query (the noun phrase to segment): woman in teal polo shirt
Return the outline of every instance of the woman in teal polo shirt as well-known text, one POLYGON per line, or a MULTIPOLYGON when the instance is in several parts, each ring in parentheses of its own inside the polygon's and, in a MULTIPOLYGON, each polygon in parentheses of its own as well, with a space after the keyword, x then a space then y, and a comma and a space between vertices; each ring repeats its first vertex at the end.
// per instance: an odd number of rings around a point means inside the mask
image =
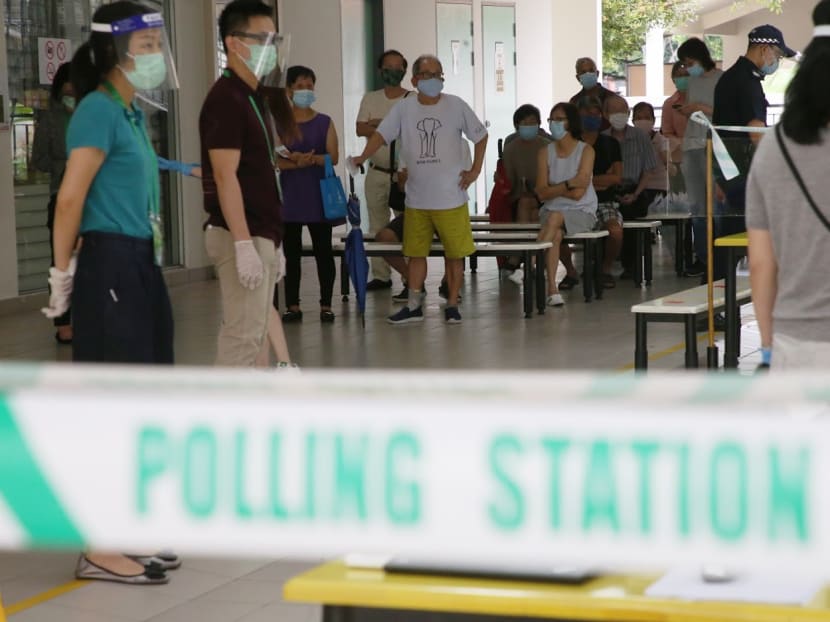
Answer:
MULTIPOLYGON (((173 364, 173 324, 171 306, 160 268, 163 245, 160 220, 158 161, 147 134, 142 113, 134 104, 135 92, 177 86, 176 74, 166 45, 162 16, 134 2, 121 1, 101 6, 94 14, 89 41, 78 49, 72 60, 70 75, 79 102, 67 130, 68 163, 57 197, 54 231, 55 266, 50 271, 50 306, 43 311, 50 317, 60 316, 71 303, 73 311, 73 357, 74 361, 161 364, 173 364), (73 254, 79 236, 82 240, 76 261, 73 254)), ((165 569, 173 566, 161 559, 89 552, 79 558, 76 577, 137 584, 166 583, 165 569)))

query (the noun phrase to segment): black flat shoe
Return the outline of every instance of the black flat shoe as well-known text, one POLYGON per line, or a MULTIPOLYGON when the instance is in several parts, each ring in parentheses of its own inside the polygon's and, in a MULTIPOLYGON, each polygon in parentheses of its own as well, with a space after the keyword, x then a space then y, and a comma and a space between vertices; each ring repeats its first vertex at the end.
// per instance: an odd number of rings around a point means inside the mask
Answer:
POLYGON ((301 310, 295 311, 287 311, 283 314, 282 319, 283 323, 287 323, 302 322, 303 314, 301 310))
POLYGON ((321 323, 334 323, 335 319, 335 314, 331 310, 327 311, 320 311, 320 319, 321 323))

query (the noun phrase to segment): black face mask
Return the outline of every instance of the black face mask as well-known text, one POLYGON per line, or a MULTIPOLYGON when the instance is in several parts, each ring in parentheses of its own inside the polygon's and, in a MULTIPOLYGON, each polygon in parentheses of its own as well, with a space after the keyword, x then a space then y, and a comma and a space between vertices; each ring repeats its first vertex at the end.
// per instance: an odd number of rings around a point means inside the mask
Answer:
POLYGON ((399 86, 405 75, 405 70, 389 69, 385 68, 381 70, 381 77, 385 86, 399 86))

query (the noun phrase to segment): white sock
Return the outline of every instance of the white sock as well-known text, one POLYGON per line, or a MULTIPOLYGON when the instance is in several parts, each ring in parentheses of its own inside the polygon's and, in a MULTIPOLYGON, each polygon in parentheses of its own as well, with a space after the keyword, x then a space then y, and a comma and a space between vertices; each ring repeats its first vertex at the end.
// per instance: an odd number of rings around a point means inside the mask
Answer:
POLYGON ((407 305, 411 312, 421 307, 422 301, 422 291, 409 289, 408 305, 407 305))

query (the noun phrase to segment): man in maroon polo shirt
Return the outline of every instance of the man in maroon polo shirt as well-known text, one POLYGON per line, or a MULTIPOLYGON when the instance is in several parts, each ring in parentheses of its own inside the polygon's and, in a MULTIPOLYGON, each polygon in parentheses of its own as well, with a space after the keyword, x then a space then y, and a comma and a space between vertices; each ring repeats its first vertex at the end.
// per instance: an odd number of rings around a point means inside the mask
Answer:
POLYGON ((280 266, 281 223, 279 198, 274 167, 274 135, 266 105, 258 90, 260 78, 271 73, 276 64, 277 56, 273 41, 275 34, 272 8, 256 0, 234 0, 225 7, 219 19, 220 34, 228 57, 227 67, 206 96, 199 119, 203 173, 204 207, 209 216, 204 229, 207 253, 214 264, 221 291, 223 317, 218 339, 216 365, 253 366, 267 333, 269 311, 280 266))

